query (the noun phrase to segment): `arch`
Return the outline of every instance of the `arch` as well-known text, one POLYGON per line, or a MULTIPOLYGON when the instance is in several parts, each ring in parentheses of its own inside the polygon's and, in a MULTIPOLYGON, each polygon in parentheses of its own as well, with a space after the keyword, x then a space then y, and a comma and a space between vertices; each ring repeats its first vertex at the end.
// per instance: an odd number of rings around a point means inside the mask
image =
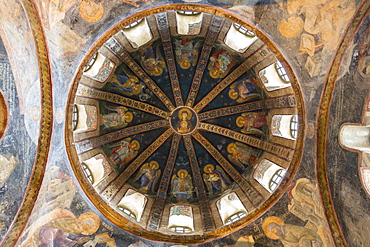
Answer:
POLYGON ((144 45, 150 41, 152 40, 153 36, 151 32, 150 28, 147 22, 146 18, 143 18, 139 20, 134 22, 122 29, 122 32, 127 38, 133 48, 139 48, 139 47, 144 45))
POLYGON ((285 175, 286 171, 285 169, 270 161, 266 159, 263 159, 258 165, 255 170, 253 175, 254 179, 260 183, 265 189, 271 193, 276 189, 283 179, 285 175))
POLYGON ((179 205, 181 206, 172 206, 170 209, 170 214, 168 224, 168 229, 173 232, 180 233, 189 233, 193 231, 194 231, 194 221, 193 217, 192 208, 191 206, 179 205))
POLYGON ((290 79, 287 74, 285 69, 279 61, 276 62, 259 71, 259 76, 261 79, 267 91, 272 91, 289 87, 291 86, 290 79))
POLYGON ((249 46, 253 44, 258 38, 256 36, 253 32, 238 24, 234 23, 230 26, 230 28, 224 40, 224 43, 232 49, 241 53, 245 52, 249 46))
POLYGON ((132 189, 128 189, 124 196, 121 200, 117 205, 117 209, 121 211, 130 217, 134 219, 139 222, 143 213, 147 200, 146 196, 132 189))
POLYGON ((247 215, 247 211, 244 206, 235 192, 233 192, 223 197, 219 200, 218 200, 216 204, 220 215, 224 225, 227 225, 232 223, 242 218, 247 215))

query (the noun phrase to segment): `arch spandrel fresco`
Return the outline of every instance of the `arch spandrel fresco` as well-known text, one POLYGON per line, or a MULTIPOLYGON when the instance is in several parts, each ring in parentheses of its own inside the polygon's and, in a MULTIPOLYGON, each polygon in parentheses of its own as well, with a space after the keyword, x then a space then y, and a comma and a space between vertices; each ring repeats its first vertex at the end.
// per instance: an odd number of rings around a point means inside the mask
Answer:
MULTIPOLYGON (((77 69, 92 46, 107 30, 127 17, 139 11, 164 4, 204 4, 225 9, 255 24, 268 35, 279 47, 298 78, 304 96, 307 121, 306 135, 301 165, 293 182, 281 199, 258 219, 243 227, 237 221, 231 224, 238 229, 228 236, 222 231, 216 232, 218 239, 195 246, 282 246, 310 244, 320 246, 353 246, 366 244, 366 220, 358 222, 357 210, 346 211, 345 217, 340 217, 338 225, 327 216, 341 215, 342 196, 334 197, 335 212, 327 209, 328 202, 324 200, 324 207, 317 203, 325 192, 315 170, 316 156, 315 145, 320 134, 317 119, 318 109, 326 100, 319 100, 326 84, 326 77, 331 67, 331 61, 338 56, 337 49, 343 37, 350 36, 364 13, 360 10, 368 8, 365 1, 343 1, 337 0, 301 2, 293 1, 252 1, 226 0, 142 1, 130 0, 110 2, 95 0, 53 2, 40 0, 30 7, 29 1, 23 0, 20 5, 38 15, 48 49, 53 81, 53 137, 42 187, 33 213, 27 212, 21 216, 29 221, 21 235, 21 228, 13 228, 3 243, 7 246, 38 246, 44 244, 90 246, 189 246, 185 244, 165 243, 150 240, 129 234, 118 228, 102 215, 85 195, 71 169, 63 140, 66 115, 67 96, 77 69), (61 238, 47 238, 56 231, 61 238), (348 229, 356 229, 355 234, 349 233, 348 229), (340 238, 342 230, 346 238, 340 238), (302 233, 307 235, 306 239, 301 238, 302 233), (359 17, 352 20, 353 15, 359 17)), ((268 112, 253 111, 253 114, 233 116, 231 120, 226 116, 220 126, 227 129, 233 123, 237 132, 250 135, 265 141, 270 139, 277 143, 286 144, 280 137, 267 135, 262 115, 269 116, 268 112), (259 121, 246 121, 259 115, 259 121)), ((159 170, 154 162, 157 158, 153 157, 137 169, 119 196, 125 198, 124 192, 132 187, 137 191, 147 190, 149 194, 155 194, 152 190, 159 187, 159 178, 165 173, 158 171, 164 167, 158 158, 159 170), (149 175, 156 178, 148 180, 149 175)), ((96 184, 102 190, 109 185, 105 181, 118 175, 118 171, 105 164, 111 155, 102 149, 93 151, 83 158, 91 174, 98 173, 96 184)), ((224 168, 207 162, 199 162, 203 182, 213 176, 221 177, 221 183, 205 182, 205 190, 214 192, 207 197, 213 199, 231 180, 224 168)), ((27 27, 25 18, 16 18, 19 8, 11 8, 7 13, 1 12, 0 16, 6 20, 1 33, 14 33, 13 22, 27 27)), ((195 196, 194 176, 186 164, 187 159, 174 161, 183 165, 176 172, 176 177, 170 177, 170 183, 180 177, 187 178, 189 193, 195 196)), ((83 109, 101 111, 104 116, 119 110, 82 98, 77 104, 83 109)), ((124 90, 124 97, 148 98, 150 104, 150 91, 139 90, 140 84, 130 75, 126 75, 135 90, 124 90)), ((177 71, 192 71, 196 69, 194 52, 186 54, 186 47, 175 59, 187 57, 191 63, 184 62, 176 65, 177 71)), ((109 120, 104 124, 79 126, 81 131, 88 127, 89 138, 99 131, 109 134, 111 130, 109 120)), ((125 128, 138 124, 144 113, 135 118, 129 106, 122 110, 125 128)), ((23 60, 24 54, 37 54, 34 48, 17 49, 23 42, 9 42, 14 54, 20 54, 17 59, 23 60)), ((360 201, 367 200, 358 178, 354 174, 347 181, 355 181, 357 190, 351 190, 351 194, 360 201)), ((236 95, 238 86, 234 85, 218 96, 234 97, 235 105, 246 103, 242 97, 236 95)), ((278 164, 284 169, 290 165, 276 155, 262 154, 259 158, 278 164)), ((329 177, 332 191, 342 191, 338 187, 336 168, 329 177)), ((223 222, 216 205, 210 209, 215 215, 214 221, 216 226, 221 226, 223 222)), ((41 97, 44 89, 31 89, 35 82, 22 85, 24 93, 41 91, 41 97)), ((172 192, 167 195, 172 203, 179 203, 178 198, 182 200, 185 196, 172 192)), ((135 214, 141 208, 128 205, 124 200, 111 202, 121 204, 135 214)), ((15 70, 16 66, 12 66, 15 77, 24 71, 30 75, 38 75, 38 68, 29 74, 27 68, 15 70)), ((32 45, 35 35, 29 31, 18 40, 26 40, 32 45)), ((188 40, 176 39, 172 41, 172 48, 186 44, 188 40)), ((361 43, 356 39, 348 48, 348 55, 361 43)), ((166 120, 154 114, 143 122, 166 120)), ((275 115, 295 115, 294 111, 274 111, 275 115)), ((143 211, 139 219, 149 221, 150 212, 143 211)), ((186 155, 185 145, 180 140, 178 151, 186 155)), ((141 144, 139 149, 132 152, 135 160, 144 148, 141 144)), ((222 155, 226 160, 239 169, 229 158, 230 153, 226 151, 222 155)), ((209 126, 218 124, 212 119, 201 118, 209 126)), ((172 216, 190 217, 184 212, 178 210, 172 216)), ((33 130, 37 139, 38 128, 29 124, 27 128, 33 130)), ((161 110, 166 110, 166 104, 162 102, 155 105, 161 110)), ((201 134, 212 136, 219 136, 208 131, 199 130, 201 134)), ((193 221, 194 230, 202 228, 202 224, 193 221)), ((169 139, 161 148, 171 147, 173 143, 169 139)), ((195 151, 205 149, 194 141, 195 151)), ((180 81, 187 77, 187 73, 178 73, 180 81)), ((153 208, 151 200, 144 202, 145 207, 153 208)), ((187 94, 189 89, 181 84, 181 92, 187 94)), ((192 214, 196 216, 201 210, 193 207, 192 214)), ((341 93, 345 95, 354 89, 349 87, 341 93)), ((201 51, 195 38, 193 47, 201 51)), ((351 60, 349 55, 344 57, 344 64, 351 60)), ((120 88, 124 80, 114 81, 120 88)), ((128 218, 124 223, 135 227, 128 218)), ((0 4, 9 8, 9 3, 5 1, 0 4)), ((205 96, 197 94, 196 102, 205 96)), ((76 137, 79 142, 84 139, 83 135, 76 137)), ((210 112, 218 107, 209 105, 210 112)), ((366 90, 366 83, 362 83, 362 90, 366 90)), ((362 123, 351 119, 348 123, 362 123)), ((343 69, 339 75, 351 70, 343 69)), ((29 120, 35 115, 30 111, 29 120)), ((115 64, 119 60, 110 57, 115 64)), ((262 192, 263 186, 256 184, 262 192)), ((172 104, 176 104, 175 99, 171 98, 172 104)), ((277 97, 273 91, 270 97, 277 97)), ((262 196, 269 196, 267 190, 262 196)), ((20 99, 27 101, 23 94, 20 99)), ((244 206, 249 204, 241 199, 244 206)), ((339 107, 332 112, 340 112, 339 107)), ((31 107, 34 102, 28 99, 31 107)), ((88 84, 90 78, 84 78, 88 84)), ((346 115, 358 112, 354 110, 346 115)), ((170 204, 165 210, 170 211, 170 204)), ((79 175, 86 177, 85 172, 79 175)), ((162 159, 168 158, 163 154, 162 159)))
POLYGON ((25 14, 19 2, 14 0, 14 2, 5 4, 2 8, 4 14, 1 15, 0 64, 1 77, 0 80, 1 114, 0 112, 1 132, 0 143, 1 169, 0 181, 1 191, 0 202, 2 214, 0 222, 0 238, 3 240, 11 224, 15 222, 17 218, 17 214, 22 205, 22 201, 28 190, 27 188, 34 165, 37 149, 37 144, 40 126, 40 115, 41 105, 39 79, 37 64, 37 59, 30 29, 27 23, 25 14), (18 41, 18 47, 14 47, 9 45, 18 41))

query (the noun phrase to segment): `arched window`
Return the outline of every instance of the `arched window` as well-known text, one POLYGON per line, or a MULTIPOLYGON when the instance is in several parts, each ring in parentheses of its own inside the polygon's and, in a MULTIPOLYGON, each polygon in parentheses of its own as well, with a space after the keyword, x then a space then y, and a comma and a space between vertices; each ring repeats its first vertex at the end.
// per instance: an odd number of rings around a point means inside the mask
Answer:
POLYGON ((297 138, 298 128, 298 119, 297 115, 274 115, 272 118, 271 129, 272 135, 285 138, 288 139, 294 140, 297 138))
POLYGON ((189 206, 182 205, 180 206, 174 206, 170 208, 170 213, 168 227, 169 230, 178 233, 189 233, 193 231, 194 231, 193 220, 192 208, 189 206))
POLYGON ((73 126, 75 132, 84 132, 96 130, 98 125, 98 121, 97 110, 96 106, 90 105, 81 105, 78 104, 74 105, 73 113, 72 128, 73 126))
POLYGON ((86 160, 81 164, 86 176, 89 180, 94 186, 98 183, 106 176, 112 172, 113 170, 105 156, 101 154, 98 154, 93 157, 89 159, 86 160))
POLYGON ((247 215, 247 212, 244 206, 236 194, 236 193, 233 192, 223 197, 215 203, 218 209, 218 210, 222 220, 225 225, 230 224, 247 215))
POLYGON ((85 175, 91 184, 95 183, 94 182, 93 176, 91 171, 88 166, 84 163, 81 163, 81 166, 85 175))
POLYGON ((298 122, 297 115, 293 115, 292 119, 291 117, 290 128, 291 136, 295 139, 297 138, 298 130, 298 122))
POLYGON ((271 191, 274 191, 280 183, 282 179, 284 174, 284 170, 282 169, 280 169, 275 172, 275 173, 272 177, 269 183, 269 187, 271 191))
POLYGON ((177 233, 188 233, 192 232, 192 229, 188 227, 178 226, 173 226, 169 228, 169 230, 177 233))
POLYGON ((238 212, 232 215, 226 219, 225 224, 226 225, 230 224, 237 221, 238 220, 246 216, 246 213, 243 211, 239 211, 241 212, 238 212))
POLYGON ((134 22, 122 29, 122 33, 126 36, 133 48, 137 48, 149 42, 153 37, 148 24, 146 18, 142 19, 134 22))
POLYGON ((281 182, 284 176, 285 176, 286 171, 285 169, 270 161, 266 159, 263 159, 258 165, 255 170, 254 173, 254 179, 260 183, 263 187, 271 193, 276 189, 281 182))
POLYGON ((136 220, 137 216, 131 211, 128 209, 121 206, 117 206, 117 210, 118 209, 123 212, 127 215, 136 220))
POLYGON ((192 16, 190 15, 197 15, 201 13, 202 12, 194 11, 188 11, 180 10, 176 12, 179 14, 192 16))
POLYGON ((234 23, 233 25, 236 30, 245 35, 251 38, 255 37, 256 36, 255 33, 240 25, 241 24, 234 23))
POLYGON ((177 33, 183 35, 196 35, 200 33, 201 26, 203 17, 203 13, 202 12, 190 11, 177 11, 176 13, 177 27, 177 33))
POLYGON ((277 72, 280 77, 284 82, 289 83, 290 81, 290 79, 287 74, 285 69, 280 62, 281 61, 277 61, 275 64, 275 68, 277 72))
POLYGON ((104 56, 100 53, 98 51, 90 61, 88 65, 84 70, 84 75, 102 83, 106 81, 113 71, 115 67, 115 63, 108 58, 104 56))
POLYGON ((259 71, 259 76, 261 80, 264 84, 266 88, 268 91, 272 91, 284 88, 291 86, 289 77, 287 75, 286 71, 279 61, 278 61, 273 64, 272 64, 265 68, 259 71))
POLYGON ((83 71, 86 72, 91 69, 97 59, 98 55, 98 53, 95 53, 91 59, 90 60, 88 64, 84 69, 83 71))
POLYGON ((78 121, 78 109, 77 105, 75 105, 73 106, 72 119, 72 130, 75 131, 77 127, 78 121))
POLYGON ((226 36, 224 41, 226 45, 227 45, 234 50, 240 52, 245 52, 247 48, 257 40, 257 38, 253 32, 238 24, 234 23, 230 28, 226 36))
POLYGON ((117 204, 117 209, 118 209, 130 217, 136 220, 136 221, 140 221, 142 214, 144 210, 147 199, 144 195, 134 190, 130 189, 128 189, 121 201, 117 204))

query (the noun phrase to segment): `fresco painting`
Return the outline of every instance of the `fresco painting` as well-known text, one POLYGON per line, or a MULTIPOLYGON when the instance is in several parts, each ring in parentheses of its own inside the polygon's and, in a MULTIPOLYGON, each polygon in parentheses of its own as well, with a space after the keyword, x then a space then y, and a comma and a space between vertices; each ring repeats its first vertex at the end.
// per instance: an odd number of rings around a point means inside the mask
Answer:
MULTIPOLYGON (((286 40, 282 45, 285 49, 290 41, 297 48, 287 55, 301 79, 307 102, 319 102, 325 77, 345 32, 361 1, 318 0, 312 1, 235 1, 222 0, 154 1, 117 1, 110 3, 98 0, 68 1, 40 1, 34 1, 38 8, 51 56, 55 104, 54 109, 56 113, 52 156, 58 155, 57 149, 64 147, 63 138, 67 89, 71 86, 73 74, 90 46, 111 26, 118 21, 117 16, 122 19, 140 9, 170 3, 199 3, 222 7, 243 16, 252 16, 260 29, 268 32, 277 41, 286 40), (259 15, 271 6, 275 9, 269 18, 266 13, 259 15)), ((20 205, 33 166, 39 132, 33 126, 38 126, 42 108, 40 102, 39 72, 33 41, 34 37, 28 26, 28 21, 20 1, 11 2, 2 1, 0 34, 5 46, 1 48, 0 65, 0 89, 7 107, 0 110, 10 112, 1 142, 0 155, 4 167, 0 177, 0 236, 4 237, 20 205)), ((339 75, 334 99, 331 108, 331 114, 328 152, 334 168, 330 170, 329 181, 348 172, 349 176, 343 176, 343 185, 330 182, 334 197, 334 209, 343 208, 338 214, 339 223, 350 246, 367 246, 368 202, 366 195, 367 172, 368 168, 366 155, 344 149, 338 145, 338 129, 342 123, 364 124, 366 112, 369 66, 367 37, 369 32, 368 19, 348 46, 339 75), (355 212, 351 211, 349 201, 349 197, 359 205, 355 212), (350 166, 358 168, 355 173, 351 172, 350 166), (352 106, 348 106, 349 99, 354 99, 352 106)), ((186 246, 155 242, 128 234, 114 226, 91 205, 73 180, 67 156, 64 151, 59 165, 48 164, 40 194, 28 224, 19 241, 18 246, 186 246)), ((316 117, 317 103, 312 106, 305 106, 309 124, 305 144, 309 153, 304 157, 293 186, 261 219, 225 237, 195 246, 335 246, 325 214, 317 184, 311 152, 316 140, 316 117)), ((229 171, 215 163, 197 161, 201 164, 198 178, 191 169, 189 145, 181 142, 169 178, 168 200, 172 203, 186 204, 193 203, 198 195, 194 188, 200 180, 210 194, 224 193, 231 185, 238 188, 230 179, 229 171)), ((217 110, 212 99, 200 113, 178 109, 166 126, 152 132, 155 140, 172 124, 174 132, 180 135, 192 134, 201 121, 227 128, 233 127, 237 132, 268 141, 271 133, 267 127, 270 120, 270 110, 255 110, 220 116, 221 121, 217 122, 206 111, 217 110), (210 119, 204 120, 197 119, 207 115, 210 119)), ((109 102, 95 109, 86 107, 89 125, 98 125, 100 134, 108 134, 140 124, 146 124, 166 118, 139 110, 109 102)), ((131 97, 141 103, 149 103, 167 111, 164 100, 159 100, 142 78, 123 66, 114 72, 114 76, 106 69, 95 79, 107 84, 102 88, 125 97, 131 97)), ((214 149, 240 172, 252 169, 262 155, 253 147, 225 136, 219 138, 203 130, 197 131, 215 145, 214 149)), ((214 86, 227 77, 245 58, 234 57, 227 48, 220 46, 211 52, 206 66, 204 80, 195 101, 195 105, 208 95, 207 87, 214 86)), ((134 135, 124 137, 104 144, 103 151, 120 173, 145 150, 150 150, 152 140, 143 140, 142 131, 134 135)), ((163 81, 170 81, 163 49, 159 41, 150 46, 140 47, 138 51, 131 54, 152 80, 162 87, 164 93, 170 95, 171 88, 163 86, 163 81)), ((266 92, 259 91, 253 71, 243 77, 237 78, 218 94, 215 100, 226 97, 231 100, 222 108, 263 100, 266 92)), ((203 39, 177 36, 172 41, 180 80, 189 80, 187 73, 194 73, 199 62, 203 39)), ((149 156, 130 177, 130 185, 155 197, 163 176, 164 163, 149 156)), ((208 151, 195 138, 192 144, 197 152, 204 154, 208 151)), ((185 99, 191 89, 180 84, 185 99)), ((164 146, 171 150, 172 135, 164 146)), ((215 161, 214 156, 204 160, 215 161)), ((170 101, 175 102, 175 97, 170 96, 170 101)), ((163 151, 161 157, 168 157, 163 151)))

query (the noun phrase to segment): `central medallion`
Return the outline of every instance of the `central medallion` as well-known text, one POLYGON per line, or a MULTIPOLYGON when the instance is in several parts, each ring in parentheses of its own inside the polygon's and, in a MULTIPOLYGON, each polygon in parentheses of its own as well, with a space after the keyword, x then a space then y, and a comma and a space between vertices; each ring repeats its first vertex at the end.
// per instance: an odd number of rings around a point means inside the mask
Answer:
POLYGON ((198 124, 198 118, 197 114, 192 108, 184 106, 181 106, 172 111, 170 118, 170 124, 173 130, 177 133, 181 135, 185 135, 190 134, 197 128, 198 124))

